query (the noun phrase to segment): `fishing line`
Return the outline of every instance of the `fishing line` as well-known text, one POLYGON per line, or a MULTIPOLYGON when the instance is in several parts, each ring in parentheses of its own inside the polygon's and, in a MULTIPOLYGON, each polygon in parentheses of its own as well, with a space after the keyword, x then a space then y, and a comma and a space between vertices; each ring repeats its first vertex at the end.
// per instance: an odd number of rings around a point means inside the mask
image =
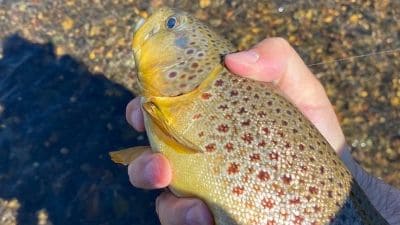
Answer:
POLYGON ((307 66, 311 67, 316 66, 332 63, 336 63, 344 61, 350 61, 358 58, 367 57, 378 55, 391 54, 393 54, 399 51, 400 51, 400 48, 394 48, 396 49, 385 50, 376 52, 372 52, 365 54, 353 56, 343 58, 327 61, 318 62, 318 63, 307 64, 307 66))

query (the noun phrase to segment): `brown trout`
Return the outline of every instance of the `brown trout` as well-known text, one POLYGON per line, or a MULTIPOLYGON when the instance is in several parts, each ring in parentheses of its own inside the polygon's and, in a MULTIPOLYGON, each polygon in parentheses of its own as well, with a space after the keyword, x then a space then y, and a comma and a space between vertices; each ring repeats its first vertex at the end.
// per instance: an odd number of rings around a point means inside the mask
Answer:
MULTIPOLYGON (((258 82, 234 75, 227 70, 222 63, 222 56, 235 50, 231 43, 189 14, 174 9, 162 8, 157 11, 142 25, 136 31, 133 41, 133 50, 138 72, 138 81, 141 91, 146 130, 153 150, 163 153, 169 160, 173 171, 172 183, 169 188, 178 196, 193 196, 202 199, 208 206, 213 214, 216 225, 294 225, 298 224, 321 225, 325 224, 346 225, 388 224, 373 206, 329 144, 314 126, 287 100, 280 95, 273 84, 258 82)), ((140 153, 140 147, 111 153, 112 159, 116 162, 127 164, 140 153)))

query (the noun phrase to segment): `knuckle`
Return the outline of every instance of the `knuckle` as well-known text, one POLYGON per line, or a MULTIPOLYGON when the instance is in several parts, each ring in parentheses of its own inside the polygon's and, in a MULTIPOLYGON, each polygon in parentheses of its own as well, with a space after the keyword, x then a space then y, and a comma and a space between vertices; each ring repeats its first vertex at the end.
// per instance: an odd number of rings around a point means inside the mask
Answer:
POLYGON ((280 48, 287 49, 292 49, 292 48, 289 42, 285 39, 281 37, 273 37, 275 38, 271 38, 272 45, 273 44, 279 46, 280 48))

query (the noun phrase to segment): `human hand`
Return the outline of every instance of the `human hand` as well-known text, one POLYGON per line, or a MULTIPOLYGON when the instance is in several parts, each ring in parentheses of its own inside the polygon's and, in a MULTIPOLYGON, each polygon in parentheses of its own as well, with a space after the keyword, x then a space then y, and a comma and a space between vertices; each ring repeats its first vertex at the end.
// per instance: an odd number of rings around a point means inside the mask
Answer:
MULTIPOLYGON (((225 64, 233 73, 256 80, 267 82, 274 82, 283 95, 299 108, 302 113, 312 122, 328 141, 340 156, 344 151, 345 139, 332 106, 328 99, 322 86, 310 71, 296 52, 286 41, 280 38, 269 38, 261 42, 251 49, 247 51, 232 54, 225 56, 225 64)), ((165 192, 158 197, 156 203, 156 209, 162 225, 174 225, 187 224, 206 225, 213 223, 212 217, 205 204, 201 200, 190 198, 178 198, 169 192, 165 192)), ((128 168, 129 177, 131 182, 134 186, 147 189, 151 189, 167 187, 171 181, 171 169, 167 159, 159 153, 152 153, 149 151, 144 153, 130 164, 128 168)), ((144 131, 143 116, 138 97, 128 104, 126 112, 126 117, 129 123, 138 131, 144 131)))

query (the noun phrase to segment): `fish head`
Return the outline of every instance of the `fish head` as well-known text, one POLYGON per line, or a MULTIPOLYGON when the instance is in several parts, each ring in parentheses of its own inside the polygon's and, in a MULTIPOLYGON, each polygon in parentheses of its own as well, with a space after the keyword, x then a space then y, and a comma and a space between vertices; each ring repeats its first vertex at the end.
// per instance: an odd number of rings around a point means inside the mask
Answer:
POLYGON ((139 24, 134 35, 132 44, 136 66, 138 71, 137 79, 143 96, 169 97, 178 96, 191 92, 203 82, 208 77, 215 67, 221 64, 223 56, 228 53, 234 51, 231 43, 217 34, 199 20, 187 13, 175 9, 167 8, 160 8, 147 19, 143 24, 139 24))

